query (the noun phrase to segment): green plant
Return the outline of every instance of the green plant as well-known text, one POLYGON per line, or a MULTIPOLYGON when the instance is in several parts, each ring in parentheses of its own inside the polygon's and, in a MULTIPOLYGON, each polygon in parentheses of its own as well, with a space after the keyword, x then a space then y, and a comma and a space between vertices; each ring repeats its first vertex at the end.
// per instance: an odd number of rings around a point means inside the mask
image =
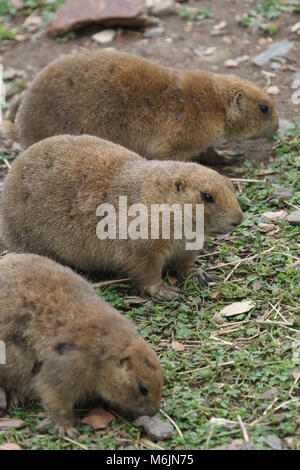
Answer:
POLYGON ((196 8, 188 7, 180 9, 178 12, 179 17, 183 19, 188 19, 199 24, 201 24, 209 19, 212 15, 212 11, 211 7, 205 5, 200 8, 196 8))
POLYGON ((8 15, 8 14, 12 15, 16 13, 16 10, 13 5, 11 1, 12 0, 1 0, 0 5, 0 16, 8 15))

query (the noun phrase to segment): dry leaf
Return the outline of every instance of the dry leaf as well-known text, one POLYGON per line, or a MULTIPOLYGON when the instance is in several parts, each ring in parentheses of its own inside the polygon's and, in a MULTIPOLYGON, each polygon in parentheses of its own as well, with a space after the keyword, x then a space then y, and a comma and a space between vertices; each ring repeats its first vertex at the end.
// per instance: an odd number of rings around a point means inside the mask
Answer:
POLYGON ((246 301, 239 302, 235 302, 223 308, 219 313, 221 314, 225 314, 227 317, 237 315, 248 312, 255 306, 254 302, 250 300, 251 301, 246 300, 246 301))
POLYGON ((280 211, 273 211, 265 212, 259 215, 262 217, 264 217, 270 220, 273 220, 278 218, 283 219, 285 219, 287 216, 287 212, 283 210, 278 210, 280 211))
POLYGON ((213 46, 211 47, 209 47, 203 52, 205 56, 209 56, 215 53, 215 52, 217 48, 213 46))
POLYGON ((14 443, 5 443, 1 445, 0 446, 0 450, 22 450, 20 446, 14 443))
POLYGON ((275 229, 276 229, 276 225, 274 224, 263 223, 259 223, 258 226, 258 228, 269 231, 271 231, 275 229))
POLYGON ((103 429, 112 421, 115 419, 114 415, 110 414, 112 413, 107 412, 101 408, 96 408, 98 409, 93 409, 89 415, 81 420, 81 423, 86 424, 87 424, 93 428, 94 430, 103 429))
POLYGON ((238 427, 238 424, 235 422, 227 420, 223 418, 214 418, 214 417, 209 420, 210 424, 214 424, 222 426, 226 429, 228 430, 232 430, 238 427))
POLYGON ((18 419, 17 419, 6 417, 2 418, 0 418, 0 430, 4 430, 19 429, 25 426, 25 421, 18 419))
POLYGON ((184 345, 176 341, 174 341, 174 343, 173 341, 171 345, 173 349, 173 350, 178 351, 183 351, 184 349, 184 345))
POLYGON ((211 298, 216 298, 219 294, 219 292, 217 291, 215 291, 211 293, 211 298))
POLYGON ((142 304, 147 302, 147 299, 146 299, 139 297, 134 297, 136 296, 128 297, 130 296, 126 297, 125 296, 124 300, 126 304, 142 304))

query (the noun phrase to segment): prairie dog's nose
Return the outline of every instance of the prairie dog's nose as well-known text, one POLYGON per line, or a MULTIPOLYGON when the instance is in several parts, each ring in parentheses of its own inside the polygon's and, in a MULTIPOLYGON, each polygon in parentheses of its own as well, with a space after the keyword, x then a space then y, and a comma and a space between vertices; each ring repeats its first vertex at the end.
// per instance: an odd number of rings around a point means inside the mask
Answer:
POLYGON ((239 209, 236 214, 234 218, 234 222, 233 220, 232 224, 235 228, 236 227, 242 223, 244 219, 244 215, 242 211, 239 209))

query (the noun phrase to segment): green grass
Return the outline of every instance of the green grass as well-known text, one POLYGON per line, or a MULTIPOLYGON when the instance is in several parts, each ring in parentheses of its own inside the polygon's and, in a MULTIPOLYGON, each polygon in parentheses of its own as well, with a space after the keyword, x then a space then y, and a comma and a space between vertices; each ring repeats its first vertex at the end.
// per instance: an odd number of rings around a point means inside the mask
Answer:
MULTIPOLYGON (((246 426, 249 437, 257 449, 270 449, 264 439, 274 434, 282 439, 294 436, 293 448, 300 450, 300 389, 293 373, 300 371, 299 269, 292 269, 291 265, 299 255, 300 228, 280 220, 275 231, 269 232, 256 229, 262 212, 283 209, 290 212, 295 209, 281 200, 269 198, 277 185, 291 189, 295 196, 287 202, 299 207, 300 125, 275 142, 276 159, 269 165, 255 168, 247 161, 243 167, 243 178, 264 179, 261 183, 242 183, 239 199, 246 217, 244 223, 230 236, 224 239, 209 239, 199 260, 200 265, 218 276, 216 284, 202 289, 191 280, 187 280, 180 285, 187 294, 182 302, 158 303, 148 299, 145 304, 128 304, 125 296, 140 295, 132 285, 98 288, 98 293, 136 323, 142 335, 156 350, 165 369, 165 384, 163 389, 162 408, 177 424, 183 434, 183 439, 177 433, 170 441, 158 442, 159 446, 166 449, 211 449, 220 445, 227 445, 233 439, 242 439, 239 425, 232 429, 210 423, 210 418, 222 418, 236 422, 238 414, 246 426), (226 305, 247 299, 253 300, 257 306, 248 313, 224 319, 224 325, 218 326, 212 318, 226 305), (269 389, 277 389, 277 396, 266 400, 260 396, 269 389), (175 352, 170 345, 175 340, 184 344, 184 351, 175 352), (233 271, 237 262, 257 254, 258 258, 243 262, 233 271), (268 313, 267 319, 277 323, 258 323, 268 313), (282 317, 272 308, 271 304, 279 310, 282 317), (232 272, 228 281, 223 280, 232 272), (222 268, 224 263, 232 263, 222 268), (215 252, 220 253, 202 257, 215 252)), ((80 449, 78 445, 65 440, 52 433, 42 436, 35 431, 37 423, 43 418, 38 414, 43 410, 29 404, 25 409, 10 410, 10 415, 26 420, 26 429, 0 434, 0 442, 15 442, 25 449, 80 449)), ((138 441, 138 428, 117 418, 103 433, 96 433, 81 425, 77 443, 92 449, 117 449, 133 444, 138 448, 144 448, 138 441)))
MULTIPOLYGON (((54 13, 66 0, 24 0, 24 9, 22 9, 22 13, 29 16, 35 11, 37 10, 41 13, 43 21, 43 26, 45 26, 51 17, 54 13)), ((0 5, 0 17, 6 15, 15 15, 17 12, 12 3, 11 0, 1 0, 0 5)))
POLYGON ((198 24, 200 24, 207 23, 212 16, 212 8, 209 6, 204 5, 200 8, 188 7, 181 8, 178 12, 179 17, 182 19, 187 19, 198 24))
POLYGON ((0 25, 0 41, 9 40, 13 40, 15 37, 18 31, 12 30, 6 27, 1 24, 0 25))
POLYGON ((11 1, 12 0, 1 0, 0 7, 0 16, 11 15, 15 14, 16 12, 16 10, 13 5, 11 1))
MULTIPOLYGON (((238 18, 238 23, 245 27, 251 26, 252 19, 261 16, 269 20, 276 20, 280 17, 282 13, 295 13, 300 12, 300 0, 292 0, 289 2, 283 2, 279 0, 247 0, 250 7, 247 13, 238 18)), ((271 34, 276 34, 275 30, 276 26, 274 25, 270 25, 271 29, 270 31, 266 30, 262 32, 268 32, 271 34)))

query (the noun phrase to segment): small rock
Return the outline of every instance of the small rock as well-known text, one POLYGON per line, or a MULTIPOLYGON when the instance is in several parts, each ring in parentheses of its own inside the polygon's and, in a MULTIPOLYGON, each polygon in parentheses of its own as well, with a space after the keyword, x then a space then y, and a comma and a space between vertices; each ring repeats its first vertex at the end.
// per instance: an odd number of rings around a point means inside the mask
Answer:
POLYGON ((110 42, 114 39, 116 35, 116 31, 111 29, 107 29, 109 30, 104 30, 95 34, 92 36, 92 40, 100 44, 106 44, 110 42))
POLYGON ((268 47, 265 51, 259 54, 252 59, 252 63, 256 65, 261 67, 265 65, 274 57, 286 55, 294 45, 293 42, 287 41, 288 40, 284 40, 279 42, 274 43, 268 47))
POLYGON ((265 440, 265 441, 272 449, 273 450, 282 450, 282 444, 281 440, 278 436, 274 435, 269 435, 265 440))
POLYGON ((262 288, 262 284, 258 282, 257 282, 253 284, 253 290, 256 291, 260 290, 262 288))
POLYGON ((34 15, 35 16, 30 16, 26 19, 24 23, 24 27, 29 31, 31 32, 36 31, 40 27, 42 23, 42 19, 40 16, 34 15))
POLYGON ((154 27, 147 30, 143 35, 144 38, 156 38, 163 37, 165 34, 165 28, 162 26, 156 26, 158 27, 154 27))
POLYGON ((276 225, 272 224, 263 223, 259 223, 258 225, 258 229, 259 228, 263 230, 271 231, 275 229, 276 229, 276 225))
POLYGON ((137 450, 137 449, 134 445, 130 445, 126 447, 122 450, 132 451, 133 450, 137 450))
POLYGON ((37 425, 36 429, 38 433, 43 434, 47 434, 50 427, 52 423, 51 422, 49 418, 45 418, 37 425))
POLYGON ((162 440, 170 439, 175 433, 174 429, 172 425, 163 421, 156 417, 141 416, 134 421, 133 424, 138 427, 143 427, 145 431, 149 438, 157 441, 162 440))
POLYGON ((289 189, 283 187, 277 186, 274 190, 272 197, 281 199, 282 200, 288 200, 293 197, 294 193, 289 189))
POLYGON ((211 30, 210 29, 209 34, 212 36, 220 36, 224 33, 223 32, 219 30, 213 30, 215 29, 211 30))
POLYGON ((228 36, 224 36, 222 39, 223 43, 226 45, 231 45, 232 43, 232 39, 228 36))
POLYGON ((287 437, 283 439, 283 441, 289 449, 294 449, 294 446, 293 445, 296 438, 295 436, 289 436, 291 437, 287 437))
POLYGON ((270 66, 271 69, 274 70, 278 70, 282 68, 282 65, 280 63, 276 62, 272 62, 270 66))
POLYGON ((268 44, 273 43, 273 39, 270 37, 266 38, 260 38, 258 42, 258 43, 260 46, 264 46, 268 44))
POLYGON ((48 24, 47 29, 49 34, 54 37, 59 35, 66 34, 67 32, 76 30, 88 25, 97 23, 102 24, 129 26, 145 26, 147 23, 147 18, 145 14, 146 10, 144 0, 83 0, 68 0, 62 4, 51 18, 48 24))
POLYGON ((289 214, 288 215, 286 218, 286 219, 290 224, 295 225, 300 225, 300 209, 289 214))
POLYGON ((288 266, 288 268, 293 270, 297 268, 300 268, 300 260, 297 260, 295 261, 291 264, 288 266))
POLYGON ((300 29, 300 22, 298 22, 291 27, 291 30, 294 34, 294 32, 298 32, 299 35, 300 29))
POLYGON ((265 400, 270 400, 274 398, 278 395, 278 390, 276 389, 270 389, 260 395, 260 399, 265 400))
POLYGON ((232 59, 229 59, 224 62, 226 63, 224 63, 227 68, 233 68, 238 67, 238 63, 237 61, 232 59))
POLYGON ((294 128, 294 124, 286 119, 280 118, 279 121, 279 132, 283 134, 288 130, 289 130, 294 128))
POLYGON ((4 410, 5 409, 7 408, 7 402, 5 390, 1 387, 0 388, 0 409, 4 410))
POLYGON ((221 21, 221 22, 213 26, 213 29, 218 30, 220 30, 226 27, 227 24, 226 21, 221 21))
POLYGON ((246 442, 241 446, 241 450, 255 450, 255 447, 253 441, 250 440, 246 442))
POLYGON ((237 428, 238 426, 238 424, 234 422, 227 420, 223 418, 214 418, 214 417, 209 420, 209 421, 211 424, 215 424, 221 426, 225 429, 230 431, 237 428))
POLYGON ((201 57, 203 53, 206 49, 206 47, 204 46, 198 46, 198 47, 194 49, 194 52, 196 55, 201 57))
POLYGON ((29 35, 27 34, 28 35, 24 34, 18 34, 15 36, 15 40, 17 41, 21 41, 20 42, 25 40, 28 39, 29 35))
POLYGON ((241 439, 234 439, 228 444, 221 445, 214 448, 211 450, 241 450, 241 448, 243 444, 243 440, 241 439))
POLYGON ((268 94, 273 95, 278 95, 280 92, 280 90, 278 86, 274 85, 269 87, 268 87, 266 91, 267 91, 268 94))
POLYGON ((173 0, 146 0, 146 6, 150 14, 161 17, 169 15, 175 12, 175 1, 173 0))
POLYGON ((248 55, 244 55, 242 56, 241 56, 235 59, 238 64, 239 64, 248 60, 249 60, 250 57, 248 55))
POLYGON ((13 5, 16 10, 20 10, 24 8, 24 5, 23 0, 11 0, 13 5))
POLYGON ((293 80, 300 79, 300 70, 299 72, 295 72, 292 76, 292 78, 293 80))
POLYGON ((206 56, 209 56, 215 53, 216 49, 216 47, 214 46, 210 47, 209 47, 202 53, 206 56))
POLYGON ((261 15, 259 15, 255 18, 252 18, 251 23, 251 27, 250 31, 252 35, 256 35, 259 31, 263 23, 263 19, 261 15))

